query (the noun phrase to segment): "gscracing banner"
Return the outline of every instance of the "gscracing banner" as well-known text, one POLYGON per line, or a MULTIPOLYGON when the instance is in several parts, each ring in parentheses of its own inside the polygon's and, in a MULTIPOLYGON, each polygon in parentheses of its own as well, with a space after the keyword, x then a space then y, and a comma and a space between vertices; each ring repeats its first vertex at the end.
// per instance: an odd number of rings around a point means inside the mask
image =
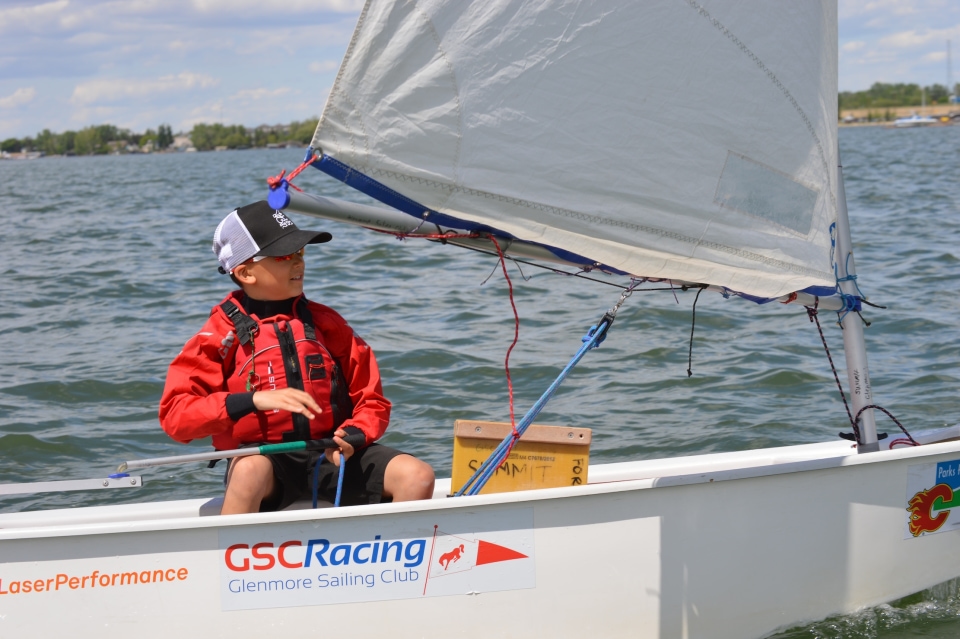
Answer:
POLYGON ((477 513, 425 513, 255 526, 226 527, 219 530, 221 609, 236 610, 372 601, 535 588, 535 557, 532 508, 512 508, 500 511, 477 513))
POLYGON ((907 478, 907 522, 905 538, 909 539, 924 535, 960 529, 960 459, 942 462, 913 465, 909 466, 907 478))

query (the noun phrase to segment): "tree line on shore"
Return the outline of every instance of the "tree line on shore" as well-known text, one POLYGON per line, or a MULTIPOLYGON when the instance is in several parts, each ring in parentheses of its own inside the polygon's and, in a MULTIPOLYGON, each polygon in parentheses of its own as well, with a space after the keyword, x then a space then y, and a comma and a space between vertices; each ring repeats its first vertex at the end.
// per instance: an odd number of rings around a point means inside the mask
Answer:
POLYGON ((840 110, 863 109, 886 109, 900 107, 921 106, 925 99, 927 105, 948 103, 951 94, 955 96, 960 95, 960 83, 955 84, 951 93, 945 85, 935 84, 925 87, 915 84, 900 83, 896 84, 889 84, 877 82, 865 91, 851 92, 839 92, 838 97, 840 110))
MULTIPOLYGON (((55 133, 46 128, 34 137, 4 139, 0 144, 0 150, 7 153, 38 152, 50 155, 95 155, 100 154, 166 150, 173 145, 175 138, 186 134, 174 135, 170 126, 166 124, 138 133, 111 125, 106 124, 86 127, 80 130, 55 133)), ((262 125, 252 129, 238 125, 196 123, 188 134, 191 145, 201 152, 221 148, 233 149, 265 147, 272 144, 290 144, 307 145, 312 139, 318 120, 314 118, 304 121, 294 121, 286 125, 262 125)), ((899 107, 920 106, 925 99, 928 104, 944 104, 953 96, 960 95, 960 82, 955 85, 952 92, 944 85, 939 84, 923 87, 917 84, 890 84, 877 82, 865 91, 838 93, 839 111, 855 109, 887 109, 887 119, 893 118, 890 108, 899 107)))
POLYGON ((169 124, 164 124, 140 133, 108 124, 89 126, 77 131, 55 133, 46 128, 34 137, 19 138, 8 138, 0 141, 0 151, 8 153, 37 152, 49 155, 97 155, 151 151, 163 151, 172 147, 179 137, 189 136, 189 145, 200 151, 222 148, 233 149, 265 147, 272 144, 309 144, 319 121, 315 118, 304 121, 294 121, 285 125, 264 125, 251 129, 238 125, 209 124, 203 123, 195 124, 189 133, 174 134, 169 124))

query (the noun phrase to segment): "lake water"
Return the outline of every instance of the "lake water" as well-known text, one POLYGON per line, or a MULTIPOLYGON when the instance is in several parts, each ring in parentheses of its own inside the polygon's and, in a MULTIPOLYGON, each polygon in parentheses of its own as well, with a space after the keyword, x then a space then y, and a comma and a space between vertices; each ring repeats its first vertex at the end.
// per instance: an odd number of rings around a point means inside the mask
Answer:
MULTIPOLYGON (((177 445, 159 429, 156 413, 167 365, 232 285, 218 273, 210 245, 214 227, 231 208, 265 197, 265 177, 300 164, 301 150, 266 150, 197 154, 0 161, 0 327, 3 337, 0 399, 0 483, 104 477, 123 460, 209 450, 207 442, 177 445)), ((824 441, 849 426, 816 330, 801 307, 755 304, 705 293, 698 302, 692 378, 686 374, 693 292, 638 292, 628 299, 603 347, 588 354, 538 420, 593 428, 592 462, 605 462, 824 441)), ((416 453, 448 477, 454 419, 509 419, 503 357, 513 335, 513 319, 502 274, 490 256, 419 241, 404 241, 358 229, 297 216, 300 227, 332 230, 335 241, 307 252, 306 294, 340 311, 376 350, 394 413, 385 443, 416 453)), ((875 399, 915 430, 960 422, 960 337, 954 288, 960 277, 960 127, 910 130, 842 129, 840 137, 861 288, 873 302, 889 307, 864 313, 875 399)), ((520 341, 511 358, 518 417, 531 405, 580 346, 580 337, 620 296, 615 288, 531 268, 510 266, 521 320, 520 341)), ((960 637, 960 604, 955 583, 895 604, 795 629, 778 638, 960 637)), ((146 486, 139 490, 27 496, 0 501, 3 511, 208 496, 221 492, 221 472, 199 464, 144 471, 146 486)), ((367 201, 312 169, 297 180, 311 192, 367 201)), ((842 362, 840 331, 826 312, 821 317, 836 360, 842 362)), ((881 418, 880 430, 893 433, 896 426, 881 418)))

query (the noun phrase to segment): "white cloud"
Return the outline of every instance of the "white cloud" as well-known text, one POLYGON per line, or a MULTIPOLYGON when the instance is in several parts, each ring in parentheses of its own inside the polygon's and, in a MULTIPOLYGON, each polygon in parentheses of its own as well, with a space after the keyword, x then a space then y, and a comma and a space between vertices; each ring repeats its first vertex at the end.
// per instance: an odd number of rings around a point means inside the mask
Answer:
POLYGON ((68 0, 58 0, 58 1, 29 6, 12 7, 0 10, 0 34, 6 31, 13 32, 39 24, 56 24, 60 20, 62 13, 69 5, 68 0))
POLYGON ((260 15, 267 13, 287 13, 318 12, 322 11, 344 13, 359 12, 364 4, 363 0, 192 0, 190 4, 197 11, 208 13, 217 13, 243 11, 253 11, 260 15))
POLYGON ((155 79, 109 78, 97 79, 76 85, 69 102, 76 105, 91 105, 104 102, 113 102, 131 98, 145 98, 159 94, 181 93, 193 90, 210 88, 218 84, 218 80, 208 75, 183 72, 179 74, 163 76, 155 79))
POLYGON ((109 43, 113 39, 110 33, 92 31, 78 33, 67 38, 66 41, 77 46, 86 48, 95 47, 109 43))
POLYGON ((859 50, 863 48, 867 44, 863 41, 851 41, 841 46, 841 51, 847 52, 851 52, 859 50))
POLYGON ((21 126, 22 122, 20 119, 9 119, 7 120, 0 118, 0 131, 13 131, 17 129, 17 127, 21 126))
POLYGON ((0 108, 11 108, 25 104, 33 100, 36 94, 36 90, 32 87, 27 88, 18 88, 11 96, 0 98, 0 108))
POLYGON ((840 0, 838 6, 838 13, 841 20, 852 17, 875 14, 898 15, 908 15, 919 11, 916 0, 840 0))
POLYGON ((71 113, 71 121, 78 123, 81 127, 96 123, 111 123, 112 118, 118 114, 118 108, 109 106, 94 106, 94 107, 78 109, 71 113))
MULTIPOLYGON (((880 39, 879 44, 884 47, 907 48, 912 48, 925 45, 935 38, 934 32, 929 30, 924 33, 919 33, 915 30, 910 30, 892 34, 880 39)), ((942 38, 936 36, 937 41, 942 38)))
POLYGON ((322 73, 336 71, 339 67, 340 62, 332 60, 325 60, 323 61, 319 61, 311 62, 308 67, 309 71, 313 73, 322 73))
POLYGON ((292 90, 286 87, 274 89, 259 88, 255 89, 243 89, 232 95, 227 99, 238 101, 254 101, 282 96, 290 93, 292 90))

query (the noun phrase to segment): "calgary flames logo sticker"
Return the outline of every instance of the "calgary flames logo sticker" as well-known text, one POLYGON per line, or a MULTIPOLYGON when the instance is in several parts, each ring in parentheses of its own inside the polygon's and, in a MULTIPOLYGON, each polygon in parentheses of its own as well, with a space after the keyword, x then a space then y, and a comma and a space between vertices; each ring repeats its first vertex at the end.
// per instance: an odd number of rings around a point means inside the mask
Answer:
POLYGON ((939 510, 948 504, 953 500, 953 490, 949 485, 940 483, 927 490, 918 492, 909 500, 907 509, 910 514, 909 521, 909 529, 914 538, 924 533, 934 532, 941 528, 949 516, 949 510, 941 510, 934 517, 933 512, 935 508, 939 510))

